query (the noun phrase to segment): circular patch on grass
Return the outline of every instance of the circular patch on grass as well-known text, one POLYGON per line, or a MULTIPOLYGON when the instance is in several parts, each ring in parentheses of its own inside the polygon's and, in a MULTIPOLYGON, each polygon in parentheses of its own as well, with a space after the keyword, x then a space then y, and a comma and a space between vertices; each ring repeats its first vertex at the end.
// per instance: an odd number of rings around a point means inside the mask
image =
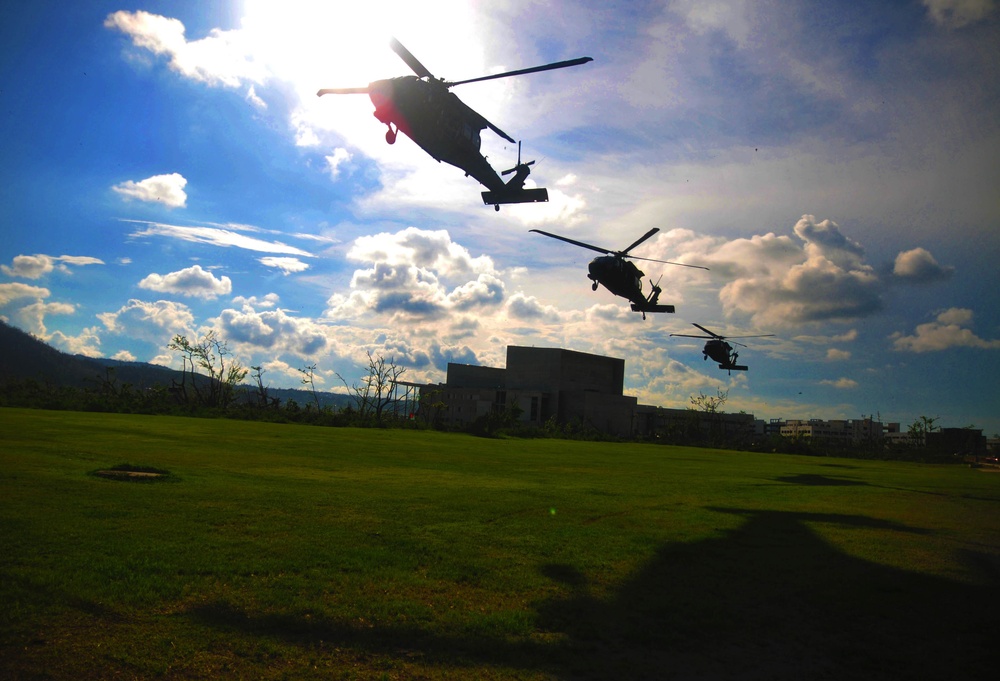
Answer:
POLYGON ((135 482, 150 482, 172 480, 176 480, 169 471, 148 466, 138 466, 130 464, 120 464, 110 468, 93 471, 91 474, 103 478, 122 481, 135 482))

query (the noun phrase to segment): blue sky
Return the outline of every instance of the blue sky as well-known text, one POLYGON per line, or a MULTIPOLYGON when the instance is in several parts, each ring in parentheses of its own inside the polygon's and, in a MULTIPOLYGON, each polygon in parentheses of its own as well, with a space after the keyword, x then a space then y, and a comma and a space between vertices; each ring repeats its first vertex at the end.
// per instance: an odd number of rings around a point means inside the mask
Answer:
MULTIPOLYGON (((879 418, 908 425, 922 415, 1000 433, 1000 298, 996 271, 1000 245, 1000 13, 994 0, 914 0, 907 2, 512 2, 481 3, 132 2, 24 3, 7 11, 0 32, 3 162, 0 166, 0 316, 67 352, 176 365, 166 346, 172 336, 218 332, 244 365, 263 365, 265 381, 277 387, 300 386, 300 368, 316 363, 320 386, 336 390, 360 376, 369 351, 396 360, 410 380, 442 381, 448 361, 503 366, 508 344, 559 347, 620 357, 626 361, 626 391, 648 404, 686 408, 692 395, 729 390, 728 410, 747 410, 762 418, 879 418), (587 55, 595 61, 576 68, 460 86, 453 92, 523 144, 525 160, 537 159, 528 185, 548 187, 551 202, 494 209, 481 205, 479 184, 450 165, 436 163, 403 135, 390 147, 366 96, 315 96, 319 88, 356 86, 410 72, 387 45, 394 35, 436 75, 453 81, 587 55), (593 253, 527 231, 539 228, 612 249, 622 249, 652 227, 662 230, 634 255, 704 265, 711 271, 643 263, 677 314, 641 317, 604 289, 592 293, 585 270, 593 253), (693 321, 728 335, 771 333, 741 352, 751 371, 730 376, 702 358, 700 341, 668 336, 694 331, 693 321)), ((514 164, 517 148, 486 130, 482 149, 497 170, 514 164)))

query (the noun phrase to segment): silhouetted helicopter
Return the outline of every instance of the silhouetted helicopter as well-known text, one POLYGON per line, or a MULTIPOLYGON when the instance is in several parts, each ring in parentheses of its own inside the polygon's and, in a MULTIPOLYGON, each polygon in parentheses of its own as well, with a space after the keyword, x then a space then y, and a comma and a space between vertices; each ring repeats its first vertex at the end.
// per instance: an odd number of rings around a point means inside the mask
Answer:
POLYGON ((616 295, 631 300, 631 309, 642 313, 643 319, 646 319, 646 312, 674 313, 675 309, 673 305, 658 304, 658 297, 661 292, 659 285, 653 284, 649 297, 643 295, 641 278, 645 275, 629 258, 702 269, 709 269, 701 266, 630 256, 629 252, 658 232, 659 228, 653 228, 623 251, 613 251, 558 235, 540 230, 528 230, 540 234, 605 254, 592 260, 588 265, 589 272, 588 276, 592 281, 592 289, 596 291, 599 283, 616 295))
POLYGON ((703 349, 704 360, 710 357, 719 364, 720 369, 728 370, 731 375, 731 370, 747 371, 749 366, 736 364, 738 357, 738 352, 734 350, 733 345, 747 346, 741 343, 727 343, 726 338, 745 338, 770 337, 775 334, 765 334, 744 336, 726 337, 718 334, 694 322, 693 325, 705 332, 709 336, 673 333, 669 336, 709 339, 703 349))
POLYGON ((515 143, 511 137, 461 101, 449 88, 458 85, 580 65, 593 60, 586 57, 454 82, 438 79, 401 44, 393 37, 389 46, 417 75, 374 81, 366 87, 321 89, 316 94, 368 94, 375 107, 374 116, 388 127, 385 141, 394 144, 398 130, 403 132, 439 162, 444 161, 463 170, 490 190, 482 193, 484 203, 499 209, 501 204, 548 201, 547 189, 524 189, 524 183, 534 162, 521 163, 519 143, 517 164, 501 175, 515 174, 505 183, 480 152, 481 140, 480 131, 488 127, 507 141, 515 143))

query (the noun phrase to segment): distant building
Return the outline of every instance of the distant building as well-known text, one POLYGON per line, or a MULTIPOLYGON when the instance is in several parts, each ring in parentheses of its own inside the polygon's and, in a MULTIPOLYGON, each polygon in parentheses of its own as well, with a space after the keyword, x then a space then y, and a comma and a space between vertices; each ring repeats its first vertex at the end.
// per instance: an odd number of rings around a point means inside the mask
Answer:
POLYGON ((971 455, 977 456, 985 454, 987 450, 987 440, 981 429, 967 428, 941 428, 926 434, 926 448, 938 454, 962 456, 971 455))
POLYGON ((703 440, 732 443, 750 443, 756 434, 756 420, 752 414, 740 413, 709 413, 692 409, 673 409, 639 404, 636 409, 636 421, 635 434, 647 437, 677 434, 694 441, 703 440))
POLYGON ((785 437, 795 438, 799 437, 808 438, 814 441, 835 444, 855 444, 883 439, 883 424, 870 418, 853 420, 823 420, 819 419, 799 420, 787 420, 780 427, 780 434, 785 437))
POLYGON ((725 438, 732 442, 739 438, 749 440, 754 436, 754 417, 750 414, 709 414, 691 409, 674 409, 638 404, 637 398, 623 394, 625 360, 564 349, 508 346, 506 369, 449 363, 445 383, 418 386, 421 418, 451 426, 465 427, 492 413, 508 411, 516 405, 521 424, 541 427, 551 419, 560 424, 579 424, 606 434, 622 437, 649 437, 676 432, 725 438))
POLYGON ((520 422, 540 426, 552 418, 561 423, 580 422, 608 434, 626 437, 633 435, 637 398, 624 395, 624 360, 563 349, 508 346, 506 369, 448 363, 446 383, 420 386, 420 403, 424 416, 439 420, 448 425, 468 425, 493 412, 506 410, 515 405, 520 409, 520 422))

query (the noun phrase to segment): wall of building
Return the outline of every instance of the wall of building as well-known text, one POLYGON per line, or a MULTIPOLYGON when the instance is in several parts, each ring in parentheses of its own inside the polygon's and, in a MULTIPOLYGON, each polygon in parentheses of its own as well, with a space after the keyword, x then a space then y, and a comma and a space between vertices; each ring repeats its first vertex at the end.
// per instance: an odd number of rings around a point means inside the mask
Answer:
POLYGON ((624 360, 557 348, 535 348, 519 346, 507 346, 507 385, 508 389, 554 392, 561 390, 589 390, 602 393, 622 395, 624 383, 624 360))
POLYGON ((487 367, 483 366, 449 363, 447 367, 446 385, 453 387, 470 388, 504 389, 506 381, 506 371, 501 368, 487 367))

